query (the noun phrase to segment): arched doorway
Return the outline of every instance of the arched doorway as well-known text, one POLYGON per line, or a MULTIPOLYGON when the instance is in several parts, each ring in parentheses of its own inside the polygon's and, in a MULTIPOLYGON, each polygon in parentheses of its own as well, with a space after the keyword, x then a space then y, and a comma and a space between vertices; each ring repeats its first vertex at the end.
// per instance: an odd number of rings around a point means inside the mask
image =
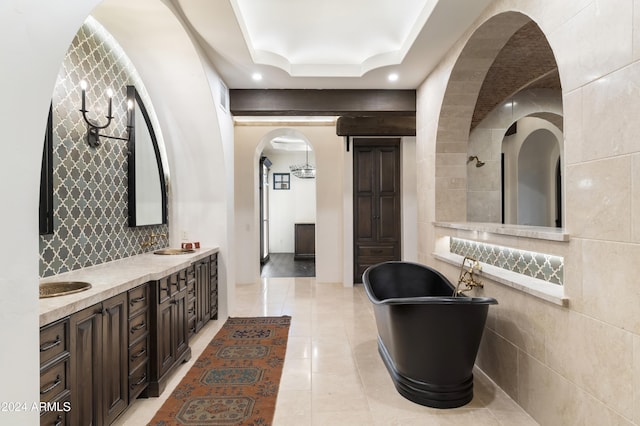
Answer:
POLYGON ((315 277, 316 188, 315 173, 315 156, 312 144, 304 133, 291 128, 281 128, 272 131, 264 136, 256 151, 259 158, 258 170, 259 218, 261 276, 265 278, 272 277, 315 277))

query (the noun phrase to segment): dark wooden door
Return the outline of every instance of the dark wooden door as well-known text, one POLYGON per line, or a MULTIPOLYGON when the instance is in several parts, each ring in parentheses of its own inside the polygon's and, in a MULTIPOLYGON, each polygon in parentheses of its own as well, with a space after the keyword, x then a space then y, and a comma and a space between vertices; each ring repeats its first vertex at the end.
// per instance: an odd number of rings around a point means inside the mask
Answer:
POLYGON ((353 147, 354 167, 353 190, 354 202, 354 283, 362 283, 362 274, 367 267, 380 262, 392 260, 400 260, 401 254, 401 208, 400 163, 400 138, 355 138, 353 147))
POLYGON ((102 374, 104 424, 111 424, 128 406, 128 332, 127 294, 123 293, 103 302, 102 338, 103 358, 103 376, 102 374))

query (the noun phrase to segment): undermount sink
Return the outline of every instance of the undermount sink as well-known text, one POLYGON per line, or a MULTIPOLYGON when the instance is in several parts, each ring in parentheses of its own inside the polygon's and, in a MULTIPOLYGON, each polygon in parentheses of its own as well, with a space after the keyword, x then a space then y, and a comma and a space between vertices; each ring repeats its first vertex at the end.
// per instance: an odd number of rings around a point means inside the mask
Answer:
POLYGON ((39 286, 39 298, 47 298, 66 295, 75 293, 87 290, 91 288, 91 284, 87 282, 75 281, 69 281, 67 282, 57 282, 41 283, 39 286))
POLYGON ((159 255, 178 255, 183 254, 194 253, 195 251, 194 249, 178 248, 163 248, 165 249, 160 249, 153 252, 154 254, 159 255))

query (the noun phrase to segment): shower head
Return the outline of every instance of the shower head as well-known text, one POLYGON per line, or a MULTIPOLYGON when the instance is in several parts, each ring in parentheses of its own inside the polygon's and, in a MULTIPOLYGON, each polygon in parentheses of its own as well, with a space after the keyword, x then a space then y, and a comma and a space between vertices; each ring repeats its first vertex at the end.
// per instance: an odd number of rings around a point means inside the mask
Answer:
POLYGON ((467 164, 470 162, 475 160, 476 162, 475 166, 479 168, 480 167, 481 167, 486 164, 485 163, 479 160, 480 159, 476 156, 469 156, 467 163, 467 164))

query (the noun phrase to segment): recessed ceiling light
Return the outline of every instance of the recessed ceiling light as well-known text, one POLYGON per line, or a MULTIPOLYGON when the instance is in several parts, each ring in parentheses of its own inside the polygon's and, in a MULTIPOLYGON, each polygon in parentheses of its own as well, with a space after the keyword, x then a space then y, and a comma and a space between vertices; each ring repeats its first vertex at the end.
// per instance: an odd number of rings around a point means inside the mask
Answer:
POLYGON ((256 72, 252 74, 252 78, 254 81, 258 81, 262 80, 262 74, 256 72))
POLYGON ((390 82, 394 82, 398 80, 399 76, 397 73, 392 73, 388 75, 388 79, 390 82))

